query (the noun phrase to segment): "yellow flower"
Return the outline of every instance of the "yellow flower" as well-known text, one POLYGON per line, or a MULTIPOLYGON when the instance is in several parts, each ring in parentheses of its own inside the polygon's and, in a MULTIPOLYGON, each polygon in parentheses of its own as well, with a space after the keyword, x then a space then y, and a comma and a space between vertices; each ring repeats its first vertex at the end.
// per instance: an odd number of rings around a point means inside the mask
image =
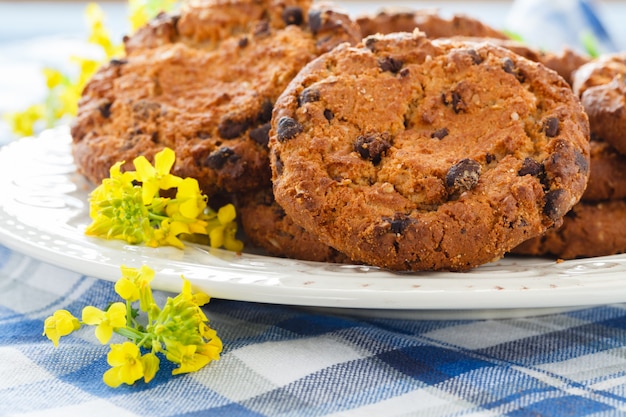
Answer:
POLYGON ((170 171, 175 161, 175 152, 169 148, 165 148, 159 152, 155 156, 154 166, 153 167, 144 155, 140 156, 134 159, 133 163, 137 173, 137 178, 142 184, 142 191, 143 203, 147 205, 151 204, 152 200, 158 193, 160 189, 165 190, 178 186, 182 179, 171 174, 170 171))
POLYGON ((65 82, 66 82, 66 78, 59 70, 48 68, 43 68, 42 72, 46 80, 46 84, 47 88, 51 89, 65 82))
POLYGON ((172 375, 193 372, 197 371, 209 363, 213 359, 199 351, 197 345, 183 345, 182 343, 174 342, 167 346, 166 358, 172 362, 179 364, 180 366, 172 371, 172 375))
POLYGON ((45 111, 45 107, 40 104, 34 104, 22 111, 18 112, 12 112, 8 113, 3 117, 6 121, 14 133, 21 136, 32 136, 35 131, 35 124, 44 117, 45 111))
POLYGON ((103 376, 104 382, 109 386, 114 388, 124 383, 131 386, 137 380, 144 376, 144 362, 140 356, 140 350, 136 345, 130 342, 125 342, 121 344, 111 344, 111 350, 107 356, 107 363, 113 367, 106 371, 103 376))
POLYGON ((191 282, 186 279, 182 277, 183 281, 183 285, 182 290, 180 294, 180 297, 192 303, 197 306, 202 306, 206 304, 210 301, 210 297, 206 294, 202 292, 193 293, 192 290, 191 282))
POLYGON ((44 335, 53 342, 54 346, 58 348, 58 343, 61 337, 68 335, 81 327, 78 319, 66 310, 58 310, 51 316, 46 319, 44 323, 44 335))
POLYGON ((213 212, 209 213, 207 224, 207 230, 209 237, 211 247, 217 248, 222 246, 229 250, 237 252, 241 251, 243 248, 243 242, 236 238, 237 226, 235 219, 236 219, 236 211, 234 205, 228 204, 219 209, 217 213, 213 212))
POLYGON ((105 15, 99 5, 95 3, 88 3, 86 10, 86 16, 87 22, 90 28, 90 33, 88 38, 88 42, 100 46, 105 54, 106 58, 110 58, 114 56, 119 55, 124 51, 121 45, 114 45, 111 39, 110 35, 105 27, 104 22, 105 15))
POLYGON ((151 381, 154 377, 160 368, 160 361, 156 354, 152 353, 148 353, 141 357, 144 373, 144 381, 147 383, 151 381))
POLYGON ((182 219, 196 220, 198 216, 202 214, 207 206, 207 199, 200 190, 198 181, 193 178, 185 178, 177 185, 177 193, 175 199, 168 207, 168 215, 175 218, 178 214, 182 219))
POLYGON ((155 271, 143 264, 140 269, 121 266, 122 276, 115 284, 115 289, 122 299, 132 302, 139 300, 141 310, 146 312, 151 310, 153 304, 155 304, 150 284, 155 275, 155 271))
POLYGON ((211 360, 220 360, 220 354, 223 349, 223 345, 221 340, 213 330, 214 335, 208 342, 199 346, 197 350, 198 354, 201 354, 207 357, 211 360))
POLYGON ((129 0, 130 12, 129 20, 130 20, 132 29, 135 30, 143 26, 153 17, 159 12, 172 10, 178 2, 177 0, 129 0))
POLYGON ((124 240, 131 244, 139 243, 152 238, 153 229, 150 223, 150 214, 148 208, 143 204, 141 188, 132 184, 136 177, 136 173, 131 171, 122 173, 121 169, 122 161, 111 166, 109 178, 104 179, 100 185, 90 193, 89 199, 90 205, 90 216, 93 222, 84 230, 87 235, 104 237, 108 239, 119 239, 124 240))
POLYGON ((96 325, 95 335, 102 344, 106 344, 112 336, 113 330, 116 328, 124 327, 126 324, 126 307, 124 303, 118 302, 111 304, 111 305, 106 312, 92 306, 88 306, 83 309, 82 316, 82 320, 85 324, 92 325, 96 325))

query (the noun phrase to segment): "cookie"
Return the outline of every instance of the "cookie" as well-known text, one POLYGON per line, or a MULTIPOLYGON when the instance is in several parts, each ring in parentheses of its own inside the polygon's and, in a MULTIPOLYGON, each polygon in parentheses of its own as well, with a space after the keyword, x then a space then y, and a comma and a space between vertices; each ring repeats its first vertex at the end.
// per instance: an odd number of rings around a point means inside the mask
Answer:
POLYGON ((275 201, 270 187, 237 196, 236 205, 242 228, 248 240, 246 247, 250 248, 250 244, 263 249, 271 255, 302 260, 338 263, 346 263, 350 260, 343 254, 323 243, 316 237, 297 225, 287 216, 282 208, 275 201))
POLYGON ((360 38, 358 27, 345 15, 324 6, 310 8, 307 0, 260 0, 252 2, 244 0, 188 2, 179 16, 161 15, 135 35, 126 39, 127 57, 112 61, 97 72, 87 85, 79 104, 78 114, 72 126, 73 154, 79 171, 96 184, 108 175, 109 167, 118 160, 130 165, 135 156, 144 155, 149 159, 166 146, 175 150, 177 159, 172 171, 175 175, 197 178, 202 190, 209 195, 220 192, 235 192, 270 185, 270 173, 267 144, 273 103, 289 82, 306 63, 342 42, 356 43, 360 38))
POLYGON ((550 255, 565 259, 569 259, 612 255, 626 252, 626 234, 622 231, 626 230, 626 200, 613 200, 614 201, 588 202, 580 202, 566 215, 563 224, 560 228, 552 229, 542 236, 533 238, 514 249, 512 253, 535 256, 550 255))
POLYGON ((355 260, 393 270, 465 270, 500 258, 516 245, 561 223, 563 215, 581 198, 589 175, 589 128, 586 116, 568 84, 552 70, 488 43, 468 43, 429 39, 421 32, 369 36, 357 47, 342 45, 306 66, 276 102, 269 139, 275 199, 292 220, 327 244, 355 260))
POLYGON ((608 143, 596 140, 591 140, 590 145, 590 173, 587 187, 581 199, 587 201, 614 200, 626 198, 626 156, 619 153, 608 143))
POLYGON ((384 9, 373 15, 360 15, 356 20, 364 37, 376 34, 388 34, 396 32, 412 32, 417 28, 431 38, 438 38, 458 36, 486 37, 504 39, 508 38, 504 33, 476 19, 466 15, 456 14, 448 18, 441 16, 436 10, 428 9, 413 10, 388 8, 384 9))
POLYGON ((489 42, 497 46, 505 48, 527 59, 538 62, 555 71, 567 81, 571 85, 573 81, 573 73, 581 66, 589 61, 589 58, 566 48, 559 52, 553 52, 543 51, 529 46, 521 42, 510 39, 482 38, 471 37, 454 37, 455 40, 470 42, 489 42))
POLYGON ((566 80, 571 86, 573 83, 573 75, 581 66, 590 62, 591 58, 566 47, 559 52, 551 51, 540 51, 538 60, 537 61, 554 70, 566 80))
POLYGON ((439 15, 436 10, 425 10, 385 9, 373 15, 358 16, 357 21, 364 36, 372 35, 377 33, 386 34, 397 32, 411 32, 417 28, 423 32, 430 38, 457 37, 480 38, 484 41, 488 40, 497 45, 509 49, 518 54, 534 61, 539 62, 559 73, 568 83, 572 84, 572 73, 581 66, 589 62, 590 58, 567 47, 558 52, 538 50, 508 37, 506 33, 491 27, 483 22, 465 15, 455 15, 447 19, 439 15))
POLYGON ((591 131, 598 137, 614 146, 619 152, 626 154, 626 111, 626 86, 625 82, 626 70, 626 53, 617 53, 602 56, 580 67, 574 74, 573 88, 575 93, 579 95, 582 104, 589 117, 591 131))

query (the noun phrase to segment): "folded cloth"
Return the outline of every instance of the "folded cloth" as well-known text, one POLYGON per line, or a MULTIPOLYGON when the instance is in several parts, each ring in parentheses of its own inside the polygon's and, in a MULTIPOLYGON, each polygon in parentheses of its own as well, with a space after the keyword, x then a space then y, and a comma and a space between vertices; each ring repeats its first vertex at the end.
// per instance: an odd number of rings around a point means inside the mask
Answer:
POLYGON ((596 48, 598 53, 615 52, 618 48, 612 36, 607 29, 596 2, 592 0, 557 0, 553 1, 537 0, 515 0, 511 7, 506 20, 506 28, 521 37, 525 43, 544 49, 557 52, 566 47, 582 52, 589 52, 589 48, 596 48))
MULTIPOLYGON (((431 417, 461 415, 525 415, 548 416, 617 415, 626 411, 626 305, 603 306, 543 316, 500 320, 418 320, 377 318, 375 313, 359 318, 329 314, 321 310, 213 299, 204 310, 225 344, 222 358, 195 373, 173 376, 166 360, 153 382, 110 388, 102 382, 102 375, 109 367, 105 359, 109 349, 94 338, 92 328, 86 327, 62 339, 57 349, 42 334, 44 319, 58 309, 66 309, 78 316, 85 305, 103 307, 117 298, 111 282, 96 279, 43 263, 0 246, 0 415, 23 416, 63 416, 72 415, 109 416, 376 416, 422 415, 431 417)), ((171 294, 156 292, 159 303, 171 294)))

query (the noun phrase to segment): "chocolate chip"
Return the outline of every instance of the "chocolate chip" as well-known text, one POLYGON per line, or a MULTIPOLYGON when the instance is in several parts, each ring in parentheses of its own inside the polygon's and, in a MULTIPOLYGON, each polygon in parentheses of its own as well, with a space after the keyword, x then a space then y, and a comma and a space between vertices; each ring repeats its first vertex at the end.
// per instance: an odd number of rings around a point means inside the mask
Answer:
POLYGON ((303 131, 303 126, 291 117, 284 116, 279 119, 277 129, 277 137, 280 142, 284 142, 286 140, 290 140, 298 134, 303 131))
POLYGON ((265 20, 263 20, 258 22, 255 26, 253 30, 253 33, 255 37, 262 37, 270 34, 270 28, 269 21, 265 20))
POLYGON ((287 6, 283 11, 281 16, 286 25, 301 25, 303 21, 303 13, 301 8, 296 6, 287 6))
POLYGON ((472 189, 478 182, 481 172, 481 165, 477 161, 467 158, 458 162, 451 167, 446 174, 446 185, 454 192, 463 192, 472 189))
POLYGON ((284 166, 284 164, 278 152, 275 152, 274 167, 276 172, 278 176, 282 175, 284 166))
POLYGON ((506 57, 502 59, 502 67, 505 72, 514 75, 519 82, 523 82, 525 81, 525 77, 523 73, 515 66, 515 64, 512 59, 506 57))
POLYGON ((378 133, 367 135, 362 135, 357 138, 354 144, 353 149, 364 159, 370 160, 375 165, 380 162, 384 154, 391 146, 389 134, 385 132, 383 133, 378 133))
POLYGON ((128 63, 128 60, 126 59, 112 59, 111 58, 110 63, 112 66, 120 66, 128 63))
POLYGON ((463 100, 461 95, 457 91, 452 91, 449 98, 445 92, 441 94, 441 99, 443 104, 447 106, 447 105, 452 104, 452 109, 453 107, 454 112, 458 114, 460 112, 466 110, 467 106, 463 100))
POLYGON ((320 94, 318 90, 312 87, 309 87, 304 89, 298 98, 298 106, 301 106, 307 103, 315 102, 320 100, 320 94))
POLYGON ((401 60, 396 59, 392 57, 384 57, 378 61, 379 66, 382 71, 386 71, 394 73, 398 73, 402 69, 403 63, 401 60))
POLYGON ((378 39, 374 37, 367 37, 364 42, 366 48, 367 48, 373 52, 375 52, 377 41, 378 43, 378 39))
POLYGON ((218 131, 221 137, 225 139, 233 139, 238 137, 246 131, 250 125, 250 121, 247 119, 242 120, 224 119, 219 123, 218 127, 218 131))
POLYGON ((241 48, 245 48, 249 43, 249 39, 248 38, 244 36, 245 37, 240 38, 238 42, 238 46, 241 48))
POLYGON ((111 113, 110 109, 111 109, 112 104, 111 102, 107 102, 102 104, 98 107, 98 109, 102 117, 105 118, 105 119, 110 117, 111 113))
POLYGON ((406 228, 411 224, 412 220, 407 216, 403 214, 397 214, 392 218, 386 218, 382 219, 390 224, 391 232, 398 235, 403 233, 406 228))
POLYGON ((449 130, 448 129, 444 127, 445 128, 438 129, 434 132, 431 134, 431 138, 442 139, 448 135, 449 134, 449 130))
POLYGON ((530 157, 526 157, 523 162, 521 167, 518 171, 519 176, 529 175, 534 176, 538 176, 544 172, 544 166, 530 157))
POLYGON ((272 102, 268 99, 267 99, 262 102, 261 110, 257 116, 257 122, 263 124, 271 121, 273 106, 272 102))
POLYGON ((458 92, 454 91, 453 90, 451 94, 452 102, 452 106, 455 113, 459 113, 461 111, 466 110, 467 106, 458 92))
POLYGON ((208 155, 204 162, 204 165, 212 169, 219 169, 223 167, 225 163, 235 155, 234 151, 230 148, 226 147, 222 147, 208 155))
POLYGON ((559 120, 554 117, 550 117, 545 120, 544 125, 544 131, 547 137, 556 137, 559 133, 559 120))
POLYGON ((329 121, 331 121, 334 117, 334 113, 329 109, 325 109, 323 113, 325 118, 329 121))
POLYGON ((580 172, 584 174, 588 174, 589 172, 589 163, 586 157, 581 153, 577 150, 576 149, 575 160, 577 165, 578 165, 580 172))
POLYGON ((317 10, 311 10, 308 15, 308 19, 309 27, 311 31, 314 35, 321 29, 322 25, 322 16, 321 11, 317 10))
POLYGON ((269 141, 269 132, 272 125, 268 122, 256 128, 250 130, 249 137, 256 142, 263 146, 267 146, 269 141))
POLYGON ((408 76, 410 73, 410 72, 409 68, 402 68, 399 73, 400 77, 404 78, 408 76))
POLYGON ((565 202, 564 200, 567 194, 565 190, 561 189, 556 189, 547 192, 544 197, 544 204, 543 213, 549 218, 554 221, 558 220, 565 214, 564 211, 565 202))
POLYGON ((490 164, 492 162, 496 160, 496 156, 495 155, 490 153, 486 153, 485 158, 486 164, 490 164))
POLYGON ((483 61, 483 59, 475 49, 468 49, 466 52, 470 55, 473 64, 478 65, 482 63, 483 61))

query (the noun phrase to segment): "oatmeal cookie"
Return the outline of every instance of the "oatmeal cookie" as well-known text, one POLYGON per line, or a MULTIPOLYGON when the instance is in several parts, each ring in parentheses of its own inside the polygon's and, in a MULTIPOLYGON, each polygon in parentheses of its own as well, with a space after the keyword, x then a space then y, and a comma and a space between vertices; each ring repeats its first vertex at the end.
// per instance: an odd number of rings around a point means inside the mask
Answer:
POLYGON ((589 117, 591 132, 612 145, 622 154, 626 154, 626 100, 626 53, 617 53, 602 56, 580 67, 574 74, 573 88, 575 93, 579 95, 581 101, 589 117))
POLYGON ((312 261, 343 263, 350 262, 346 256, 329 246, 319 241, 319 239, 294 223, 285 213, 283 209, 275 202, 271 188, 264 188, 252 193, 238 195, 236 199, 236 205, 243 230, 250 243, 265 250, 271 255, 275 256, 312 261))
POLYGON ((626 198, 626 156, 619 153, 608 143, 592 139, 590 142, 590 173, 587 187, 581 199, 587 201, 614 200, 626 198))
POLYGON ((431 41, 420 32, 370 36, 355 48, 343 45, 308 64, 279 98, 274 108, 270 144, 275 199, 296 223, 354 260, 394 270, 464 270, 498 259, 518 244, 562 222, 562 217, 581 197, 589 176, 589 123, 570 87, 558 74, 507 50, 487 43, 467 43, 444 40, 431 41))
POLYGON ((359 16, 356 20, 364 37, 376 34, 387 34, 397 32, 412 32, 416 28, 425 33, 428 38, 437 38, 459 36, 486 37, 504 39, 508 39, 506 34, 476 19, 466 15, 456 14, 448 18, 442 16, 437 10, 429 9, 421 9, 417 10, 388 8, 380 11, 375 14, 359 16))
POLYGON ((79 171, 96 184, 108 175, 109 167, 118 160, 130 164, 136 156, 144 155, 149 159, 166 146, 175 150, 178 158, 172 172, 180 176, 197 178, 205 194, 241 191, 271 184, 267 144, 273 103, 289 82, 307 62, 343 42, 356 43, 361 39, 358 27, 345 15, 325 6, 312 7, 307 0, 206 0, 187 3, 179 16, 161 15, 126 41, 127 55, 104 66, 87 85, 79 104, 78 114, 72 127, 73 153, 79 171))
POLYGON ((555 52, 543 51, 529 46, 516 40, 508 39, 484 38, 469 37, 453 37, 454 40, 469 42, 489 42, 497 46, 505 48, 527 59, 538 62, 555 71, 567 81, 571 85, 573 81, 573 73, 582 65, 589 62, 590 58, 566 48, 559 52, 555 52))
POLYGON ((626 235, 624 231, 626 227, 626 200, 614 200, 610 201, 590 202, 581 201, 566 215, 562 227, 550 230, 542 236, 533 238, 523 243, 512 251, 512 253, 537 256, 550 255, 566 259, 612 255, 626 252, 626 235))
POLYGON ((436 10, 383 9, 378 14, 359 16, 357 21, 364 36, 378 33, 383 34, 398 32, 411 32, 416 28, 425 33, 430 38, 454 37, 459 38, 478 38, 474 40, 489 41, 499 46, 509 49, 518 54, 536 62, 540 62, 558 73, 570 84, 572 83, 572 75, 575 70, 590 61, 589 57, 567 48, 560 51, 542 51, 509 38, 505 33, 478 20, 465 15, 455 15, 447 19, 439 15, 436 10))

